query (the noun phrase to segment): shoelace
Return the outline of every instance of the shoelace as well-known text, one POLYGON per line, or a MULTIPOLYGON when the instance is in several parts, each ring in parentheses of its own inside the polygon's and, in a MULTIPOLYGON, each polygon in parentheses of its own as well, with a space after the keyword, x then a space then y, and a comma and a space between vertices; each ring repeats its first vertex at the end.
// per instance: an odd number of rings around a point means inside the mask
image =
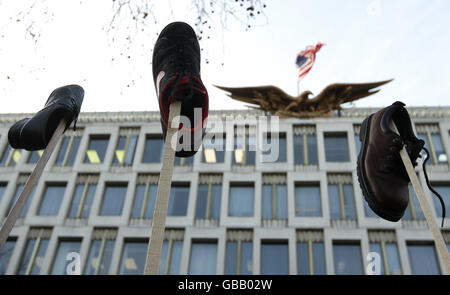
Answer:
POLYGON ((389 171, 393 170, 396 167, 398 167, 398 165, 401 160, 398 153, 403 147, 403 142, 402 140, 398 138, 394 138, 392 146, 389 148, 389 152, 386 156, 383 163, 384 169, 388 170, 389 171))
POLYGON ((443 227, 446 214, 446 210, 444 201, 442 197, 437 191, 433 189, 429 181, 425 166, 426 162, 429 160, 430 156, 430 154, 428 150, 424 147, 422 148, 426 153, 426 157, 422 165, 426 182, 426 183, 428 187, 434 194, 439 200, 441 205, 442 211, 442 222, 441 227, 443 227))
POLYGON ((191 66, 192 61, 190 59, 185 53, 184 48, 176 46, 175 44, 174 48, 176 52, 172 57, 170 62, 175 64, 177 75, 171 94, 172 98, 178 92, 180 87, 184 83, 180 83, 185 76, 187 78, 189 93, 186 97, 193 97, 193 83, 191 75, 193 74, 188 70, 191 66))

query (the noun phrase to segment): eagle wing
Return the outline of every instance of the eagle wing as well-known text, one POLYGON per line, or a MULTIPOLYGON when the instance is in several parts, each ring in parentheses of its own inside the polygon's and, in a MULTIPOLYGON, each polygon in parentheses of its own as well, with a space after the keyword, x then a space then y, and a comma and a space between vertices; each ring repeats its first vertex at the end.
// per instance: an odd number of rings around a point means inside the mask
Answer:
POLYGON ((310 99, 304 101, 304 105, 300 106, 305 110, 324 111, 330 111, 334 109, 340 109, 341 104, 357 100, 374 94, 381 90, 373 90, 373 89, 388 83, 394 79, 384 81, 369 83, 340 83, 332 84, 328 86, 318 95, 310 99))
POLYGON ((375 94, 380 90, 373 90, 373 89, 388 83, 394 79, 370 83, 338 83, 329 85, 317 96, 310 99, 307 96, 312 92, 306 91, 297 97, 292 97, 277 87, 273 86, 261 86, 238 88, 233 88, 213 85, 216 87, 227 92, 229 97, 250 104, 248 107, 284 117, 290 117, 307 118, 328 116, 332 110, 337 110, 341 109, 341 104, 357 100, 375 94))
POLYGON ((257 109, 270 112, 275 113, 296 99, 283 91, 277 87, 273 86, 258 86, 252 87, 236 88, 219 86, 213 85, 216 87, 227 92, 229 97, 246 103, 251 104, 251 108, 257 109))

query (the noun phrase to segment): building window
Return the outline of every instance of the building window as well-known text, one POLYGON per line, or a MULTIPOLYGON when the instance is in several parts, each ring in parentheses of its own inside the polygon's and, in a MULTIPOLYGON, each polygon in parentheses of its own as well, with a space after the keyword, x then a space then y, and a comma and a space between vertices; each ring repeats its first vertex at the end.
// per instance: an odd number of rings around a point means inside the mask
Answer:
POLYGON ((123 206, 126 194, 127 188, 127 184, 115 183, 111 183, 105 185, 103 200, 99 215, 104 216, 120 216, 122 213, 123 206))
POLYGON ((37 151, 33 151, 29 153, 29 155, 27 163, 30 164, 36 164, 38 162, 44 151, 45 150, 41 150, 37 151))
POLYGON ((88 148, 86 151, 85 160, 84 158, 84 163, 97 164, 103 163, 108 145, 109 141, 109 135, 92 135, 91 134, 89 143, 88 148))
POLYGON ((167 216, 186 216, 189 197, 189 184, 183 183, 172 183, 169 200, 167 216))
POLYGON ((16 242, 16 238, 15 237, 13 238, 8 238, 6 242, 4 244, 2 249, 0 249, 0 275, 4 275, 6 272, 12 255, 15 247, 16 242))
POLYGON ((270 133, 268 133, 264 135, 264 139, 265 137, 264 144, 268 146, 263 147, 262 157, 264 162, 287 162, 286 137, 286 133, 279 133, 278 136, 274 136, 270 133), (278 154, 276 158, 272 158, 276 155, 276 153, 273 148, 278 149, 278 154), (274 155, 271 155, 272 152, 274 155))
POLYGON ((165 230, 165 238, 163 244, 160 263, 159 272, 160 275, 176 275, 180 274, 180 267, 181 259, 183 244, 184 230, 165 230))
POLYGON ((348 162, 349 160, 347 133, 325 133, 324 135, 325 153, 327 162, 348 162))
POLYGON ((162 158, 164 144, 162 135, 147 135, 146 138, 144 153, 142 162, 145 163, 160 163, 162 158))
POLYGON ((325 254, 323 236, 323 232, 319 231, 297 231, 297 271, 299 275, 325 275, 326 273, 325 254))
POLYGON ((296 183, 295 188, 295 213, 297 217, 317 217, 322 216, 321 197, 319 184, 296 183))
POLYGON ((109 271, 110 266, 116 238, 117 232, 116 230, 108 229, 95 229, 92 236, 92 240, 88 258, 86 267, 85 272, 86 275, 107 275, 109 271))
POLYGON ((334 266, 336 275, 363 275, 363 268, 361 247, 359 242, 355 243, 349 243, 333 242, 334 266))
POLYGON ((417 196, 411 184, 409 184, 409 204, 407 209, 404 214, 403 219, 408 220, 423 220, 426 218, 425 217, 422 210, 417 196))
POLYGON ((158 185, 158 175, 138 175, 132 212, 131 218, 152 218, 154 211, 156 197, 158 185))
POLYGON ((231 184, 230 189, 229 201, 228 216, 249 217, 254 215, 254 184, 231 184))
POLYGON ((227 232, 226 252, 225 267, 225 275, 251 275, 253 272, 253 253, 252 232, 250 231, 234 230, 227 232))
POLYGON ((66 183, 62 184, 46 184, 44 193, 38 213, 38 215, 43 216, 57 216, 59 211, 66 187, 66 183))
POLYGON ((81 137, 84 129, 77 129, 76 131, 70 130, 66 130, 65 135, 62 140, 55 164, 57 166, 73 166, 79 146, 81 141, 81 137))
POLYGON ((68 216, 70 218, 88 218, 90 213, 91 206, 93 201, 97 186, 98 180, 98 175, 78 175, 74 192, 68 216))
POLYGON ((448 159, 443 146, 442 140, 440 135, 439 126, 438 124, 416 124, 417 137, 425 141, 425 146, 430 152, 431 159, 433 164, 446 164, 448 161, 448 159))
POLYGON ((19 150, 12 149, 10 145, 8 143, 4 149, 2 156, 0 160, 0 166, 9 167, 13 167, 19 162, 21 155, 21 151, 19 150))
POLYGON ((124 243, 124 248, 122 256, 121 266, 120 269, 119 274, 126 275, 142 275, 144 272, 145 265, 147 257, 148 240, 133 240, 127 241, 127 239, 124 243))
POLYGON ((67 275, 67 266, 71 261, 67 259, 68 254, 72 252, 80 253, 81 243, 81 239, 72 240, 72 239, 68 240, 60 239, 58 245, 57 253, 53 262, 53 265, 51 273, 53 275, 67 275))
POLYGON ((357 157, 358 156, 360 152, 361 148, 361 143, 359 135, 360 135, 360 125, 353 125, 354 133, 355 149, 357 157))
POLYGON ((398 275, 402 274, 399 255, 395 236, 395 232, 385 231, 369 231, 369 248, 371 252, 375 252, 379 254, 381 259, 381 275, 398 275))
POLYGON ((262 199, 262 219, 287 219, 287 196, 286 175, 266 174, 263 176, 262 199))
POLYGON ((235 128, 234 143, 233 165, 239 165, 243 166, 248 165, 255 165, 256 138, 256 126, 238 126, 235 128))
MULTIPOLYGON (((14 196, 9 205, 8 214, 12 209, 19 196, 23 190, 25 186, 25 184, 28 179, 29 175, 27 174, 22 174, 18 176, 16 190, 14 196)), ((20 217, 25 217, 28 211, 28 209, 30 205, 35 192, 36 186, 34 186, 30 194, 20 215, 20 217)))
MULTIPOLYGON (((434 184, 433 187, 442 197, 444 201, 445 205, 445 208, 446 212, 450 212, 450 185, 448 184, 434 184)), ((434 207, 435 205, 435 211, 437 215, 438 216, 442 216, 442 209, 441 204, 438 198, 437 197, 433 197, 434 207)))
POLYGON ((3 196, 6 190, 7 184, 8 183, 0 183, 0 204, 3 198, 3 196))
POLYGON ((331 219, 356 219, 356 212, 354 196, 352 181, 351 175, 343 174, 328 174, 328 189, 331 219))
POLYGON ((316 131, 315 126, 310 126, 307 125, 303 126, 294 126, 294 161, 295 165, 318 165, 317 146, 316 131))
POLYGON ((137 142, 139 134, 139 128, 121 128, 119 131, 119 136, 114 154, 113 166, 132 166, 134 158, 137 142))
POLYGON ((433 244, 419 244, 407 243, 409 258, 411 269, 411 273, 414 275, 439 275, 440 271, 437 258, 437 254, 435 248, 433 244))
MULTIPOLYGON (((181 257, 184 232, 179 230, 166 230, 162 250, 160 263, 159 274, 179 274, 180 270, 181 257)), ((126 275, 143 275, 147 257, 148 243, 148 239, 142 240, 125 240, 120 267, 119 274, 126 275)))
POLYGON ((261 275, 285 275, 289 274, 289 258, 288 241, 262 241, 261 248, 261 275))
POLYGON ((446 244, 448 250, 450 253, 450 231, 446 230, 448 231, 442 231, 442 233, 444 241, 446 244))
POLYGON ((52 233, 51 229, 39 229, 30 229, 28 236, 28 240, 23 254, 22 255, 21 260, 17 274, 22 275, 35 275, 39 274, 43 265, 46 252, 51 234, 52 233))
POLYGON ((365 216, 369 218, 378 218, 378 216, 369 206, 367 202, 363 200, 363 204, 365 213, 365 216))
POLYGON ((177 166, 192 166, 193 162, 194 156, 188 157, 189 158, 181 157, 176 157, 175 155, 174 161, 174 165, 177 166))
POLYGON ((191 245, 191 251, 188 275, 216 275, 217 255, 217 241, 215 240, 213 241, 193 241, 191 245))
POLYGON ((204 139, 203 144, 202 163, 223 163, 225 158, 226 143, 226 139, 224 134, 214 134, 212 137, 204 139))
POLYGON ((219 219, 220 217, 221 198, 222 192, 222 175, 199 175, 199 181, 198 192, 196 210, 196 219, 219 219))

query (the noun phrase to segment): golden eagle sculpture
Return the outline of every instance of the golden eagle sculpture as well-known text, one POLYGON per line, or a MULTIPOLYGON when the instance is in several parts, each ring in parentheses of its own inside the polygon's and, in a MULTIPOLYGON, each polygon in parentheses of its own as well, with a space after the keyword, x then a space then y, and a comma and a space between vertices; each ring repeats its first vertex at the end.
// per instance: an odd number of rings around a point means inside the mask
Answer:
POLYGON ((310 98, 312 91, 305 91, 297 97, 293 97, 287 94, 279 88, 274 86, 263 86, 236 88, 218 86, 214 86, 227 92, 229 92, 228 96, 236 100, 251 104, 249 107, 267 112, 282 117, 309 118, 330 116, 333 110, 342 110, 341 104, 354 101, 374 94, 380 91, 374 89, 392 81, 392 80, 369 83, 340 83, 332 84, 327 87, 317 96, 310 98))

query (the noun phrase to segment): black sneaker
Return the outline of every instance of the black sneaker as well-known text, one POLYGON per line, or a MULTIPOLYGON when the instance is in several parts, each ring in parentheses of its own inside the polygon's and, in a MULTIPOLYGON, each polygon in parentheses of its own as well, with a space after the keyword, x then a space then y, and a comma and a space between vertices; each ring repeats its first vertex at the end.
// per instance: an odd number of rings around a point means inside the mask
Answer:
POLYGON ((175 22, 166 26, 161 33, 155 45, 153 55, 153 76, 160 109, 162 130, 165 140, 169 115, 169 106, 172 101, 181 101, 181 122, 178 134, 180 140, 176 150, 176 157, 190 157, 194 155, 200 147, 204 134, 206 121, 208 114, 208 93, 200 78, 200 50, 196 35, 194 31, 188 24, 181 22, 175 22))
POLYGON ((31 118, 26 118, 19 121, 12 125, 8 133, 8 139, 11 146, 16 149, 24 149, 30 151, 40 150, 45 149, 60 121, 64 119, 67 121, 66 130, 72 122, 77 120, 83 100, 84 94, 83 88, 77 85, 68 85, 54 90, 50 95, 43 109, 37 113, 31 118))

